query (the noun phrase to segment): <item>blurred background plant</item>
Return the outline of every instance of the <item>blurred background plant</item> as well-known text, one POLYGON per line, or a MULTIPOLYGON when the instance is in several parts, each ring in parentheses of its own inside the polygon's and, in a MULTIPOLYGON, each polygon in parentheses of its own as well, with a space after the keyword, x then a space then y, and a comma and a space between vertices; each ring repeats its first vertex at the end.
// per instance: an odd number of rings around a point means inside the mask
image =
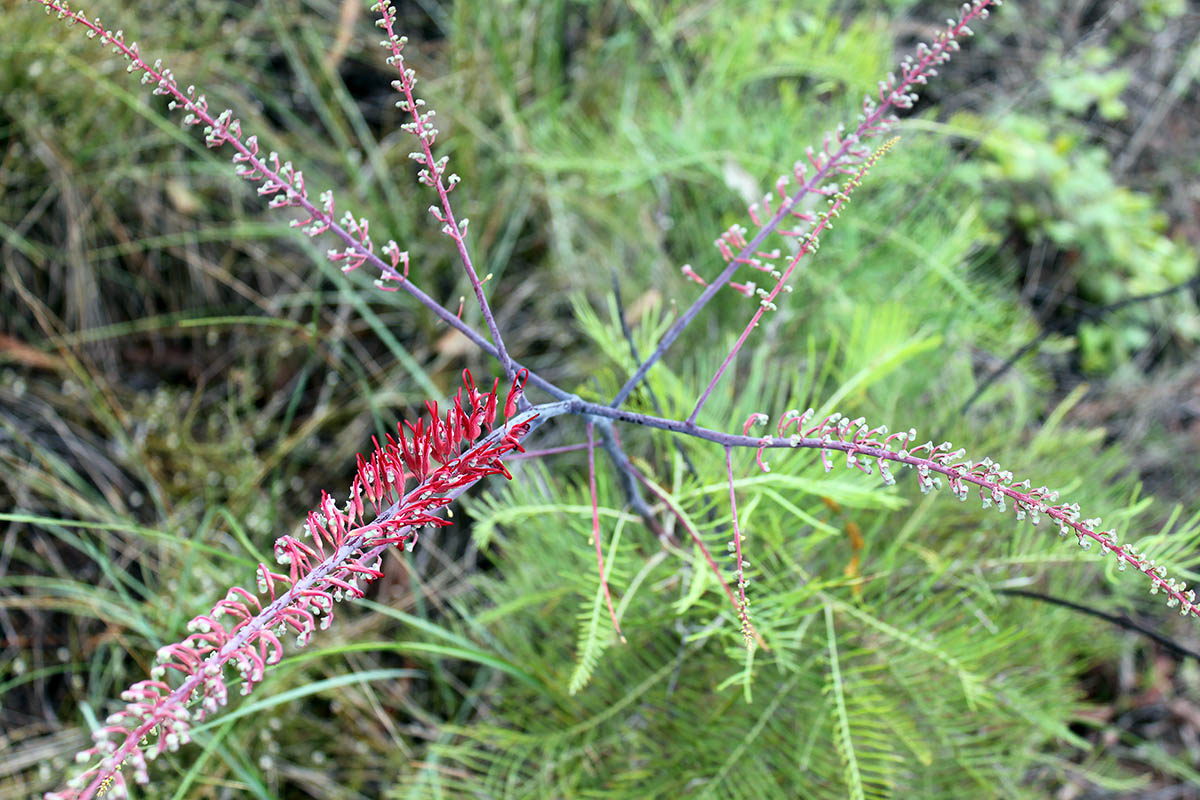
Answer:
MULTIPOLYGON (((1076 59, 1051 54, 1041 70, 1050 101, 1034 117, 1026 106, 992 126, 985 117, 964 113, 955 120, 982 140, 978 187, 987 199, 982 209, 992 228, 1017 233, 1023 238, 1022 246, 1037 252, 1038 261, 1026 266, 1024 294, 1032 305, 1055 315, 1077 313, 1191 284, 1197 273, 1197 254, 1183 239, 1168 236, 1168 220, 1149 193, 1133 191, 1117 183, 1107 150, 1095 141, 1096 132, 1088 128, 1125 120, 1129 113, 1120 98, 1131 76, 1127 70, 1108 67, 1115 56, 1100 46, 1083 50, 1076 59)), ((1200 338, 1200 315, 1193 292, 1177 291, 1077 325, 1075 342, 1079 368, 1089 376, 1113 373, 1137 356, 1143 363, 1134 367, 1144 369, 1149 362, 1192 352, 1200 338)))
MULTIPOLYGON (((1136 580, 1103 581, 1099 563, 1049 534, 903 485, 893 492, 795 453, 738 482, 756 623, 779 634, 777 647, 748 656, 731 616, 664 508, 668 538, 655 541, 602 472, 604 545, 628 646, 613 646, 587 542, 591 520, 581 456, 519 465, 517 480, 473 498, 468 522, 391 559, 386 578, 311 650, 289 660, 251 701, 214 720, 199 746, 162 766, 148 796, 888 796, 1193 797, 1200 719, 1197 664, 1072 610, 1003 592, 1028 589, 1127 614, 1196 648, 1195 631, 1172 623, 1136 580)), ((48 789, 123 687, 145 675, 150 657, 298 522, 321 488, 344 484, 370 435, 453 385, 460 368, 495 369, 425 314, 334 269, 126 76, 120 64, 17 0, 5 0, 0 49, 0 507, 0 627, 0 799, 48 789)), ((930 88, 939 105, 923 103, 799 282, 705 415, 718 428, 756 412, 834 401, 840 410, 950 440, 1056 489, 1133 537, 1171 531, 1167 554, 1186 574, 1196 561, 1200 378, 1194 288, 1097 316, 1082 311, 1165 288, 1195 275, 1197 143, 1191 67, 1200 17, 1184 4, 1018 4, 1004 8, 930 88), (963 402, 1029 340, 1039 344, 1000 375, 963 414, 963 402)), ((704 2, 517 0, 488 4, 427 1, 398 8, 462 186, 458 192, 508 345, 544 375, 586 396, 609 397, 634 367, 622 321, 644 355, 678 304, 694 296, 678 265, 715 263, 709 243, 822 131, 856 114, 858 101, 945 9, 930 2, 810 2, 800 10, 749 0, 733 15, 704 2)), ((468 292, 416 186, 369 17, 357 2, 96 3, 87 10, 114 22, 304 170, 412 252, 424 286, 449 305, 468 292)), ((640 464, 717 550, 729 536, 721 452, 628 432, 640 464)), ((683 415, 751 309, 743 296, 721 296, 690 347, 651 373, 649 385, 668 412, 683 415)), ((568 425, 547 446, 582 440, 568 425)))

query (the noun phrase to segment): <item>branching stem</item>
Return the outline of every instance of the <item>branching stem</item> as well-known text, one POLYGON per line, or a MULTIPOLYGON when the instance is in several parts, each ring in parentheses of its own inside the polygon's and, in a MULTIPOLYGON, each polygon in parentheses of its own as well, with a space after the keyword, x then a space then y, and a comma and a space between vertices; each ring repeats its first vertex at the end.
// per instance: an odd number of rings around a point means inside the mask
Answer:
MULTIPOLYGON (((891 112, 904 105, 909 92, 918 85, 924 84, 933 65, 941 62, 939 48, 926 49, 912 69, 906 70, 894 89, 880 96, 880 101, 870 113, 863 116, 853 135, 847 136, 836 150, 820 163, 814 162, 814 172, 802 183, 761 227, 757 233, 728 264, 666 332, 654 350, 621 388, 610 403, 611 407, 619 407, 642 380, 648 371, 665 353, 721 288, 728 284, 739 267, 751 261, 767 239, 793 211, 807 194, 815 192, 844 166, 862 140, 885 129, 891 112)), ((951 41, 962 33, 969 33, 969 23, 987 14, 988 7, 997 3, 982 2, 970 5, 957 22, 946 31, 951 41)))

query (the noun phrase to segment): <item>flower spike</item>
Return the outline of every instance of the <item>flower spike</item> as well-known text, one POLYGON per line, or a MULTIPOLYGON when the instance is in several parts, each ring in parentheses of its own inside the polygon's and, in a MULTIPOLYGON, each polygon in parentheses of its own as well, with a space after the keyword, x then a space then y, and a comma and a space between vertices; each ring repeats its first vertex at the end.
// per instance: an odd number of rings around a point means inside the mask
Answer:
MULTIPOLYGON (((827 473, 833 468, 832 454, 844 452, 847 466, 871 475, 877 467, 885 485, 896 483, 890 465, 898 464, 914 470, 922 494, 946 487, 960 500, 965 502, 974 491, 984 509, 994 508, 1003 514, 1011 508, 1016 518, 1037 525, 1044 519, 1052 521, 1061 537, 1074 536, 1082 549, 1087 550, 1098 544, 1101 553, 1116 558, 1118 571, 1131 566, 1150 579, 1150 594, 1165 593, 1168 607, 1178 609, 1180 614, 1200 617, 1196 592, 1183 581, 1167 576, 1166 568, 1139 551, 1133 544, 1120 543, 1114 529, 1104 529, 1100 518, 1083 519, 1079 504, 1060 502, 1059 493, 1044 486, 1034 488, 1029 480, 1016 481, 1013 473, 988 458, 979 461, 963 460, 967 452, 949 442, 916 444, 915 429, 889 434, 886 426, 869 427, 863 418, 849 419, 836 412, 817 425, 804 429, 807 421, 799 423, 802 434, 745 442, 763 448, 816 448, 827 473)), ((783 432, 795 417, 789 411, 779 429, 783 432)), ((811 410, 798 419, 805 420, 811 415, 811 410)))
POLYGON ((111 795, 126 791, 121 767, 129 765, 136 783, 149 783, 147 761, 190 742, 192 727, 227 704, 229 679, 235 680, 244 696, 263 679, 265 668, 278 662, 283 652, 279 637, 290 631, 299 647, 306 646, 316 631, 330 627, 336 602, 363 596, 362 585, 381 577, 381 555, 391 544, 411 549, 420 528, 448 526, 450 522, 438 513, 467 488, 489 474, 508 474, 500 459, 519 448, 536 414, 524 414, 496 432, 487 411, 495 408, 495 393, 479 396, 468 372, 463 375, 471 409, 456 403, 443 419, 433 403, 426 419, 397 425, 402 445, 388 436, 383 446, 374 438, 371 458, 355 457, 358 467, 347 502, 340 504, 323 491, 317 506, 306 515, 301 538, 284 534, 273 547, 276 563, 287 568, 286 576, 261 563, 256 574, 257 593, 235 586, 206 613, 191 619, 185 640, 160 648, 149 680, 136 683, 121 696, 128 703, 93 734, 94 746, 77 754, 77 762, 99 761, 72 781, 65 790, 47 794, 48 800, 84 800, 106 791, 111 795), (380 511, 373 520, 364 519, 360 494, 364 492, 380 511), (415 437, 409 449, 404 436, 405 426, 415 437), (430 454, 439 465, 430 468, 430 454), (469 430, 481 434, 465 439, 469 430))

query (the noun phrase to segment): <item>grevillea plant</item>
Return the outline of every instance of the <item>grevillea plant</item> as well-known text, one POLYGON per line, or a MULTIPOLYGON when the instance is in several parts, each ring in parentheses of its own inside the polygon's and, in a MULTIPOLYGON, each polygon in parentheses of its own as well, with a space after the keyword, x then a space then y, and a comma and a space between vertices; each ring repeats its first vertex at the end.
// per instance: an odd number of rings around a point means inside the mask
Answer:
POLYGON ((1049 488, 1021 480, 989 459, 967 460, 965 449, 921 440, 913 428, 895 432, 861 418, 794 410, 775 416, 756 411, 733 433, 701 426, 699 415, 760 323, 786 299, 800 264, 813 254, 873 165, 894 143, 895 113, 912 108, 922 87, 1001 0, 967 2, 929 44, 922 44, 863 101, 858 122, 832 131, 774 183, 772 191, 749 207, 749 226, 733 224, 714 240, 724 266, 711 278, 687 264, 682 274, 703 287, 608 403, 584 400, 524 366, 507 348, 473 258, 466 219, 457 214, 450 199, 461 178, 449 170, 448 157, 435 152, 439 132, 434 113, 416 91, 418 77, 406 61, 393 7, 386 0, 373 5, 407 133, 413 137, 418 181, 436 195, 428 212, 453 245, 486 325, 486 336, 419 287, 410 271, 411 254, 391 239, 377 248, 368 220, 339 209, 330 190, 312 194, 301 170, 246 132, 233 110, 214 110, 203 92, 180 78, 159 60, 143 56, 139 44, 63 0, 34 0, 68 25, 77 26, 125 60, 128 70, 180 112, 183 126, 201 128, 208 147, 229 149, 236 174, 254 185, 272 209, 293 210, 292 225, 308 236, 334 240, 326 255, 346 273, 364 267, 377 272, 376 288, 405 293, 496 361, 509 392, 499 397, 500 377, 483 392, 465 372, 463 386, 444 412, 431 397, 424 418, 396 425, 396 436, 374 441, 343 497, 323 493, 298 536, 282 535, 274 546, 275 565, 259 564, 254 590, 237 586, 191 622, 187 639, 161 648, 150 676, 121 695, 126 704, 94 732, 94 745, 78 755, 86 770, 50 798, 124 797, 128 775, 141 784, 151 780, 146 761, 189 743, 189 729, 225 705, 231 684, 246 695, 281 657, 285 632, 301 647, 331 622, 336 601, 362 597, 365 585, 381 575, 381 554, 389 547, 413 548, 420 529, 447 525, 446 507, 474 484, 493 474, 511 477, 503 462, 539 427, 561 416, 584 419, 595 554, 605 603, 616 635, 621 636, 620 618, 609 590, 597 502, 595 449, 607 451, 632 506, 652 529, 661 530, 641 487, 655 496, 680 523, 720 584, 749 649, 773 647, 753 623, 739 507, 736 452, 753 453, 758 471, 769 472, 772 451, 816 450, 827 472, 844 459, 844 466, 892 485, 899 467, 913 469, 921 492, 947 487, 960 501, 976 496, 983 505, 1036 524, 1044 520, 1086 549, 1095 545, 1122 569, 1132 566, 1182 614, 1200 615, 1194 592, 1131 544, 1049 488), (617 425, 639 425, 700 442, 723 453, 729 493, 731 571, 720 567, 695 528, 622 446, 617 425), (623 408, 651 370, 718 293, 726 287, 758 301, 740 334, 682 420, 623 408), (549 398, 535 404, 525 388, 549 398), (806 201, 816 197, 825 203, 818 212, 806 201))

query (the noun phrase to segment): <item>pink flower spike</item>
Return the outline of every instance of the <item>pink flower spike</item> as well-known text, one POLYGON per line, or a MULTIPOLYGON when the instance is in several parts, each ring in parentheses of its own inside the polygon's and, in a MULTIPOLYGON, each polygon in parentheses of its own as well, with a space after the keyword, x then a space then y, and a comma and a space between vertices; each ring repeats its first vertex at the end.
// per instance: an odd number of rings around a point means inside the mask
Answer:
POLYGON ((745 590, 748 584, 744 571, 745 563, 742 552, 742 536, 739 525, 734 484, 732 456, 732 448, 725 447, 730 506, 732 514, 733 532, 733 538, 732 543, 736 559, 736 565, 737 583, 739 595, 739 616, 741 623, 741 627, 747 648, 752 646, 754 639, 754 630, 750 622, 748 611, 748 603, 745 590))

